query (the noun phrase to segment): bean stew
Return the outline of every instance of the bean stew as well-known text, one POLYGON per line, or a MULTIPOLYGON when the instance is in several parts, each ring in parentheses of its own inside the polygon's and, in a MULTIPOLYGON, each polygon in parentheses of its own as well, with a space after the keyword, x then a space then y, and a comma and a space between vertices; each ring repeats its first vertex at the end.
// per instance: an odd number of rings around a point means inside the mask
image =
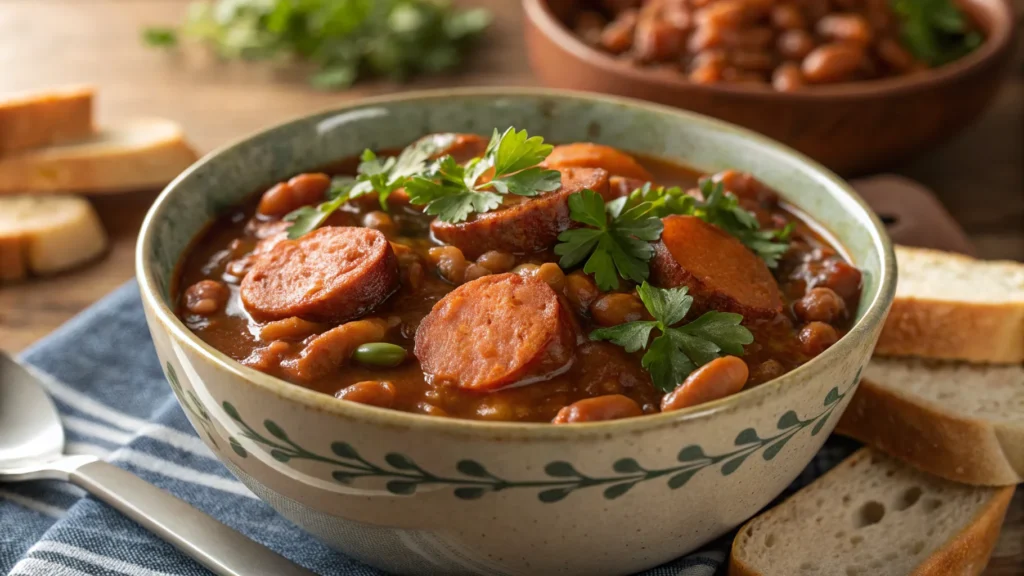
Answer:
POLYGON ((956 60, 980 45, 983 39, 977 27, 953 0, 592 0, 576 3, 578 9, 570 10, 566 22, 580 39, 596 48, 636 64, 680 73, 696 84, 722 83, 770 86, 779 91, 797 91, 816 85, 841 83, 912 74, 956 60))
POLYGON ((242 364, 341 400, 414 413, 480 420, 568 423, 600 421, 681 409, 722 398, 778 377, 824 352, 852 326, 861 291, 861 273, 804 217, 751 175, 730 170, 707 176, 678 164, 587 142, 554 146, 511 128, 488 139, 470 134, 432 134, 401 150, 346 159, 320 173, 298 174, 224 214, 198 237, 179 265, 177 313, 198 337, 242 364))

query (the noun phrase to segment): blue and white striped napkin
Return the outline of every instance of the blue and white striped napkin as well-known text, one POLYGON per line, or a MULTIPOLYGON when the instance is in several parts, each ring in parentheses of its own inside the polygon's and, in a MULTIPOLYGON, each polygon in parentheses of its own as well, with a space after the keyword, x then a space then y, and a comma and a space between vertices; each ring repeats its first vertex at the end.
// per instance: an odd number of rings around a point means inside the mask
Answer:
MULTIPOLYGON (((322 575, 381 576, 381 572, 329 549, 280 516, 235 480, 199 439, 176 402, 160 368, 146 326, 136 284, 131 281, 27 351, 21 358, 54 378, 47 385, 63 416, 69 452, 99 455, 183 499, 279 553, 322 575)), ((0 573, 15 576, 186 576, 210 574, 203 568, 123 516, 67 483, 41 481, 22 484, 0 484, 0 573)), ((724 576, 730 538, 722 538, 698 552, 647 572, 644 576, 724 576)), ((855 449, 852 443, 833 438, 789 490, 795 490, 830 468, 855 449)))

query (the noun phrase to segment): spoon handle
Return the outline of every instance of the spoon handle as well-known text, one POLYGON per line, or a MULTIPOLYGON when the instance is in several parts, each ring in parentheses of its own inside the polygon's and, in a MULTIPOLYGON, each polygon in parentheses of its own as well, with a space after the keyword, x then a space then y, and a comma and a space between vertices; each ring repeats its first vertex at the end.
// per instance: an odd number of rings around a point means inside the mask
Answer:
POLYGON ((232 529, 167 492, 150 484, 129 472, 103 461, 95 461, 79 467, 70 473, 69 480, 156 534, 216 574, 223 576, 250 576, 256 574, 273 574, 277 576, 309 576, 314 574, 232 529))

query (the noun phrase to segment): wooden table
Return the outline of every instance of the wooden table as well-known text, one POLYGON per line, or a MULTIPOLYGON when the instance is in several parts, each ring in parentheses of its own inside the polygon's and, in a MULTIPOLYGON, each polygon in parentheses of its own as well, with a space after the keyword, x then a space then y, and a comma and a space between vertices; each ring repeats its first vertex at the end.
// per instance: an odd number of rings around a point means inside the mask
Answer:
MULTIPOLYGON (((494 29, 463 74, 421 80, 406 86, 378 82, 340 93, 315 92, 296 79, 276 77, 272 72, 235 66, 201 66, 145 48, 138 39, 143 25, 179 23, 187 4, 178 0, 0 0, 0 93, 70 82, 91 82, 99 88, 98 112, 101 123, 143 115, 165 116, 181 123, 194 144, 202 153, 274 123, 371 94, 452 85, 536 85, 526 63, 520 27, 521 15, 516 0, 477 0, 473 3, 489 5, 497 17, 494 29)), ((1024 42, 1010 78, 989 113, 956 140, 898 169, 934 189, 969 233, 984 257, 1024 258, 1024 42)), ((155 192, 95 198, 95 203, 111 235, 113 247, 109 255, 94 265, 50 279, 0 288, 0 348, 18 351, 47 333, 133 275, 133 252, 139 224, 155 192)), ((1024 574, 1024 497, 1018 494, 987 575, 1006 576, 1024 574)))

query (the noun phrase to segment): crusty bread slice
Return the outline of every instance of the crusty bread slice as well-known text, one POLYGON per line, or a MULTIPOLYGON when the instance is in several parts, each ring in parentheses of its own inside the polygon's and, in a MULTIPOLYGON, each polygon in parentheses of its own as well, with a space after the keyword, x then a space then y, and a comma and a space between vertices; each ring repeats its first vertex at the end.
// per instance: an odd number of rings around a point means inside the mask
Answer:
POLYGON ((871 445, 920 469, 953 481, 984 485, 1009 485, 1024 482, 1024 368, 1020 365, 974 365, 961 362, 875 358, 864 372, 864 378, 838 426, 837 431, 871 445))
POLYGON ((0 158, 0 193, 57 192, 100 193, 159 188, 165 185, 196 160, 197 156, 185 141, 180 127, 172 121, 160 119, 144 119, 100 130, 90 140, 28 151, 0 158))
POLYGON ((93 131, 93 118, 92 113, 93 89, 88 86, 70 86, 60 88, 9 95, 0 97, 0 156, 14 152, 63 142, 89 138, 93 131))
POLYGON ((107 236, 92 206, 85 199, 72 196, 23 196, 0 197, 0 280, 19 280, 30 274, 42 275, 55 273, 77 266, 102 254, 107 246, 107 236))
POLYGON ((994 547, 1014 488, 973 487, 957 484, 922 473, 883 454, 866 448, 850 456, 847 460, 781 504, 746 523, 733 542, 729 576, 877 576, 884 575, 917 576, 980 575, 994 547))
POLYGON ((971 362, 1024 363, 1024 264, 1005 261, 984 261, 946 252, 898 246, 896 250, 898 273, 896 297, 875 350, 875 354, 889 356, 917 356, 931 358, 962 360, 971 362))

